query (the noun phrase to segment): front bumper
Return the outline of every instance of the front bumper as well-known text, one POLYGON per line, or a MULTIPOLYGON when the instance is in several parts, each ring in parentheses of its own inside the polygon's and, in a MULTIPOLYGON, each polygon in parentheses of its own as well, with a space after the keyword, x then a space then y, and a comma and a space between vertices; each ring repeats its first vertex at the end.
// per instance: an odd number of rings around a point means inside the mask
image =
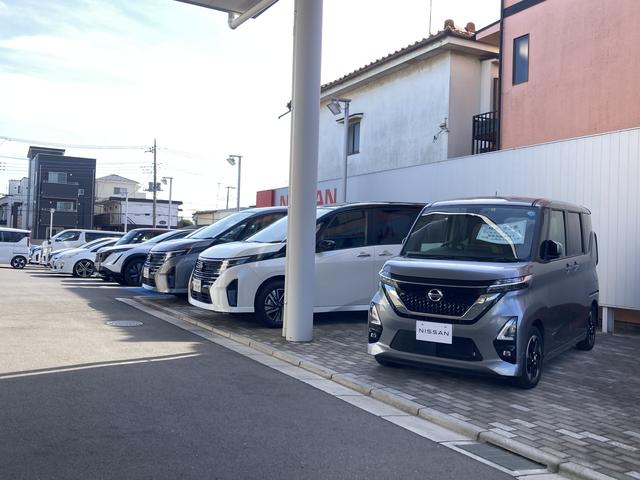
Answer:
MULTIPOLYGON (((512 292, 496 302, 475 322, 452 324, 453 342, 450 346, 420 341, 415 338, 417 318, 409 318, 399 315, 393 308, 383 291, 379 290, 373 298, 382 326, 382 331, 377 341, 368 344, 368 353, 382 359, 389 359, 400 363, 430 365, 443 368, 512 377, 521 374, 520 357, 521 349, 516 349, 516 363, 505 362, 499 355, 493 343, 505 323, 512 317, 523 318, 523 312, 516 292, 512 292)), ((431 317, 426 317, 421 320, 439 323, 450 323, 445 320, 431 317)))
POLYGON ((169 294, 184 294, 188 292, 188 285, 190 276, 198 257, 197 253, 174 257, 165 260, 157 270, 152 274, 152 278, 147 278, 143 276, 143 287, 162 293, 169 294))
POLYGON ((121 272, 114 272, 105 267, 105 266, 102 265, 96 269, 98 276, 104 279, 112 280, 117 281, 121 281, 123 277, 122 276, 121 272))

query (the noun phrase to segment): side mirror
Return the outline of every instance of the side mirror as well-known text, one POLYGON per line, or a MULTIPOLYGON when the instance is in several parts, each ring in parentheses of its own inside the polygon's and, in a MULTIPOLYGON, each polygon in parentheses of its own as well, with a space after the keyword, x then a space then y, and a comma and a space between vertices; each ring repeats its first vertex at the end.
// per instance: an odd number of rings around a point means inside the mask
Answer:
POLYGON ((336 244, 334 240, 322 239, 324 240, 320 240, 317 244, 317 249, 319 252, 332 250, 336 248, 336 244))
POLYGON ((541 245, 541 258, 545 260, 553 260, 558 258, 563 255, 564 249, 561 243, 551 240, 544 240, 541 245))

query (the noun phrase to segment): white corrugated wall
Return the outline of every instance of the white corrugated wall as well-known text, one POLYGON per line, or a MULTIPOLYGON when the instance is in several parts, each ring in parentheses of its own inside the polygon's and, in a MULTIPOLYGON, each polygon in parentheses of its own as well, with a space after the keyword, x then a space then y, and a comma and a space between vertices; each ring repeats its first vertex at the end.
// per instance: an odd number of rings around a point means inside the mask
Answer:
POLYGON ((640 128, 472 156, 459 157, 441 162, 397 169, 350 177, 348 183, 348 201, 369 201, 373 200, 430 202, 436 200, 483 195, 518 195, 550 198, 584 205, 591 210, 594 229, 598 235, 600 256, 599 274, 602 305, 640 310, 640 128))

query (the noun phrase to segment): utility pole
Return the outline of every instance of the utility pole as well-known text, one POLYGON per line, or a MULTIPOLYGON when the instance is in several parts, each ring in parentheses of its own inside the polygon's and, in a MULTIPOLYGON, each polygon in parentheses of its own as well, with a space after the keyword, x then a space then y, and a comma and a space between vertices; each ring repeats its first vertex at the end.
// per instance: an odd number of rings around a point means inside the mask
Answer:
POLYGON ((169 183, 169 205, 168 222, 167 229, 171 229, 172 215, 172 187, 173 177, 163 177, 161 182, 166 185, 168 179, 169 183))
POLYGON ((154 137, 153 154, 153 199, 152 216, 152 220, 153 228, 156 228, 156 220, 157 188, 157 159, 156 150, 157 152, 156 144, 156 140, 154 137))
POLYGON ((125 189, 125 215, 123 225, 124 223, 124 232, 126 233, 128 230, 128 222, 129 202, 129 194, 128 189, 129 188, 125 189))
POLYGON ((226 198, 226 208, 228 211, 229 207, 229 193, 230 189, 234 189, 236 187, 231 186, 227 186, 225 187, 227 191, 226 198))

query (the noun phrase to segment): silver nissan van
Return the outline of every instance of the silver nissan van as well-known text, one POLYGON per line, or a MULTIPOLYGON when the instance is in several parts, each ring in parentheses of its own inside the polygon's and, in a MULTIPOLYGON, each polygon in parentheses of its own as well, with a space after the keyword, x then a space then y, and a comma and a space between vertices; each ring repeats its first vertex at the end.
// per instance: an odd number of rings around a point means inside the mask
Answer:
POLYGON ((368 350, 381 365, 422 364, 496 374, 511 378, 518 387, 531 388, 539 382, 544 363, 552 357, 573 346, 585 351, 594 347, 598 313, 597 236, 592 232, 590 211, 583 207, 549 200, 509 197, 492 197, 437 202, 426 206, 417 219, 405 241, 399 257, 389 260, 380 271, 380 287, 369 308, 368 350))

